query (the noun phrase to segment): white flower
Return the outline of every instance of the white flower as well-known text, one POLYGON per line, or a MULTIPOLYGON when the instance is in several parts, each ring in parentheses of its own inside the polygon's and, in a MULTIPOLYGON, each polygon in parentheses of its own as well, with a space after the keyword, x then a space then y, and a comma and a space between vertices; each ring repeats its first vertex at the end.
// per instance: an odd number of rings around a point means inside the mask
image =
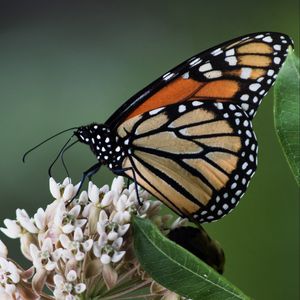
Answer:
POLYGON ((76 194, 79 187, 80 182, 75 186, 71 183, 71 179, 69 178, 65 178, 62 184, 58 183, 52 178, 50 178, 49 183, 50 191, 52 195, 55 199, 61 199, 61 198, 65 201, 71 200, 76 194))
POLYGON ((114 193, 111 191, 109 191, 109 186, 105 185, 101 188, 99 188, 94 184, 90 181, 89 183, 88 190, 88 197, 91 201, 91 203, 87 204, 84 208, 83 213, 82 213, 84 217, 88 217, 92 208, 95 210, 95 208, 97 213, 97 209, 99 209, 107 207, 111 204, 114 197, 114 193))
MULTIPOLYGON (((0 241, 0 300, 40 299, 77 300, 92 295, 99 299, 109 291, 112 297, 115 293, 112 289, 117 286, 116 293, 121 289, 124 276, 132 276, 138 280, 133 287, 149 278, 139 271, 139 264, 136 257, 134 257, 132 234, 129 230, 132 216, 137 215, 150 218, 164 225, 161 229, 170 229, 168 218, 158 214, 160 205, 158 201, 149 201, 149 194, 138 187, 139 199, 143 204, 138 203, 135 184, 131 184, 128 189, 124 187, 124 178, 119 176, 113 180, 110 191, 108 184, 99 188, 90 181, 88 191, 82 191, 79 197, 70 203, 76 194, 79 186, 74 186, 68 177, 62 183, 58 183, 51 177, 49 183, 51 194, 55 199, 45 209, 39 208, 31 219, 24 209, 17 209, 16 220, 5 219, 4 223, 6 227, 0 229, 11 238, 20 238, 22 254, 32 262, 32 266, 26 270, 6 259, 7 255, 7 247, 0 241)), ((178 219, 172 224, 174 228, 182 225, 183 220, 178 219)), ((168 299, 172 299, 174 295, 170 294, 168 299)))
POLYGON ((108 264, 111 262, 116 263, 120 261, 123 257, 125 255, 126 251, 119 251, 122 246, 123 242, 123 238, 121 237, 120 237, 113 241, 112 245, 108 243, 108 239, 106 233, 102 233, 99 238, 98 241, 94 243, 93 248, 94 253, 96 257, 99 257, 103 265, 104 264, 108 264))
POLYGON ((86 191, 82 191, 80 194, 79 198, 75 201, 75 203, 85 207, 86 206, 87 206, 89 202, 88 193, 86 191))
POLYGON ((16 238, 20 238, 22 243, 23 239, 28 239, 28 234, 33 236, 33 235, 38 233, 39 232, 39 228, 35 225, 35 220, 30 218, 27 213, 24 209, 17 209, 16 212, 16 216, 17 220, 5 219, 4 222, 5 226, 6 224, 6 228, 0 228, 1 231, 9 237, 14 239, 16 238))
POLYGON ((38 233, 39 230, 38 229, 34 224, 33 220, 28 216, 27 212, 23 209, 17 209, 16 212, 16 216, 17 220, 22 227, 29 232, 34 234, 38 233))
POLYGON ((0 257, 6 258, 8 253, 8 250, 6 246, 2 241, 1 239, 0 241, 0 257))
POLYGON ((115 222, 119 224, 129 223, 131 218, 131 212, 135 204, 132 197, 131 198, 126 196, 127 195, 122 194, 116 201, 114 201, 116 212, 113 218, 113 222, 115 222))
POLYGON ((130 226, 130 224, 117 224, 119 223, 109 221, 108 217, 105 211, 101 210, 99 217, 99 220, 97 224, 97 231, 100 235, 105 232, 107 233, 107 238, 112 241, 117 239, 117 238, 125 235, 128 230, 130 226))
POLYGON ((65 280, 63 276, 59 275, 54 275, 54 279, 55 289, 53 293, 56 299, 77 300, 75 299, 79 299, 75 296, 78 295, 82 293, 86 290, 86 286, 85 284, 81 282, 77 283, 77 276, 76 271, 72 270, 67 273, 66 280, 65 280))
POLYGON ((13 296, 16 291, 17 291, 16 284, 20 281, 20 277, 19 272, 15 264, 9 261, 2 257, 0 257, 0 291, 4 292, 11 296, 13 296))
POLYGON ((18 225, 17 221, 9 219, 5 219, 4 222, 6 228, 0 228, 0 229, 4 234, 13 239, 20 238, 22 234, 22 230, 21 226, 18 225))
POLYGON ((57 210, 56 214, 54 218, 54 224, 58 227, 60 227, 63 233, 68 234, 74 231, 76 227, 81 227, 85 225, 87 221, 86 219, 82 219, 78 218, 79 215, 81 210, 81 206, 80 205, 76 205, 69 211, 67 211, 65 206, 63 202, 57 208, 57 210))
POLYGON ((116 195, 115 199, 116 198, 118 198, 122 192, 124 185, 124 177, 120 176, 117 176, 119 177, 114 178, 111 186, 111 191, 114 191, 116 195))
POLYGON ((75 258, 76 261, 80 261, 84 259, 86 253, 91 249, 93 245, 93 241, 92 239, 84 240, 84 238, 82 230, 80 227, 77 227, 74 232, 74 236, 72 241, 66 234, 61 234, 59 239, 62 245, 65 249, 64 248, 63 256, 68 259, 75 258))
POLYGON ((34 220, 37 228, 41 231, 44 231, 46 227, 47 223, 46 225, 46 215, 45 211, 41 208, 39 208, 35 214, 34 216, 34 220))
POLYGON ((106 212, 104 211, 106 210, 101 210, 99 216, 99 221, 97 223, 97 230, 99 234, 103 233, 103 231, 104 233, 106 228, 109 223, 108 216, 106 212))
POLYGON ((55 250, 54 251, 52 242, 50 238, 46 238, 43 242, 41 249, 40 251, 36 245, 32 244, 30 246, 30 251, 33 262, 34 265, 36 269, 44 269, 48 271, 50 271, 54 270, 57 266, 57 262, 60 258, 62 249, 60 248, 55 250))
MULTIPOLYGON (((88 187, 88 196, 92 203, 97 204, 103 201, 104 196, 109 192, 109 186, 107 185, 105 185, 101 188, 99 188, 94 184, 90 181, 88 187)), ((103 205, 106 206, 110 204, 111 200, 107 200, 103 202, 103 205)))

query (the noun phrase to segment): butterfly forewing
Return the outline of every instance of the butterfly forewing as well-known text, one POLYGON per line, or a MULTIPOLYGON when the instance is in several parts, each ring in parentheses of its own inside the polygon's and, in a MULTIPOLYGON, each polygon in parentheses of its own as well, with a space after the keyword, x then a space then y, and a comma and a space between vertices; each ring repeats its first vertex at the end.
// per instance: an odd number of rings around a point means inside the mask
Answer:
MULTIPOLYGON (((122 123, 117 130, 122 138, 127 139, 131 154, 123 163, 123 168, 132 167, 135 173, 138 183, 182 216, 188 216, 201 222, 215 220, 227 213, 234 207, 246 189, 248 183, 256 168, 256 158, 257 146, 251 123, 246 114, 238 105, 227 103, 221 103, 201 102, 196 100, 181 104, 171 105, 139 115, 122 123)), ((132 171, 127 171, 127 175, 133 178, 132 171)))
POLYGON ((288 47, 293 44, 289 37, 280 33, 267 33, 255 33, 229 41, 199 54, 189 59, 165 74, 128 100, 107 120, 106 124, 114 128, 124 121, 148 111, 176 103, 198 99, 202 101, 215 101, 222 102, 231 101, 240 105, 250 118, 254 116, 263 96, 265 96, 272 85, 287 55, 288 47))

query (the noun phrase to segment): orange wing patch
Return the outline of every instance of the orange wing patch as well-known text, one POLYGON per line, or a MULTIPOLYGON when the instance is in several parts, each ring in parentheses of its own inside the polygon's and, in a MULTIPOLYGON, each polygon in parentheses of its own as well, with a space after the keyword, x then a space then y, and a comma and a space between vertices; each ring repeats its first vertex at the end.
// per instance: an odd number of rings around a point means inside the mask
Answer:
POLYGON ((266 43, 252 42, 237 48, 237 52, 240 54, 250 53, 269 54, 271 54, 273 51, 272 47, 266 43))
POLYGON ((241 55, 243 56, 239 56, 239 64, 242 65, 250 66, 263 67, 268 67, 272 62, 272 61, 271 57, 266 56, 262 55, 241 55))
POLYGON ((154 109, 168 105, 183 101, 189 98, 199 89, 205 84, 192 79, 185 79, 180 77, 167 85, 152 96, 130 113, 126 119, 129 119, 135 116, 154 109))
POLYGON ((206 84, 197 92, 196 92, 194 96, 196 97, 223 98, 233 98, 235 94, 239 91, 239 85, 237 81, 233 80, 215 80, 217 81, 210 82, 206 84))

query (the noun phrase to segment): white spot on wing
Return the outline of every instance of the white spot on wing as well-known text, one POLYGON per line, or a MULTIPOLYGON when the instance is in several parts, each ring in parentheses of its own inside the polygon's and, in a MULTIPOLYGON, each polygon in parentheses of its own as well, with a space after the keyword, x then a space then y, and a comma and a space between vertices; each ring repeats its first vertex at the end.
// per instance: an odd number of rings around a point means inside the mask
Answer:
POLYGON ((230 207, 225 203, 223 206, 223 209, 226 210, 230 207))
POLYGON ((262 90, 258 93, 261 95, 264 95, 265 91, 266 90, 262 90))
POLYGON ((202 65, 199 67, 199 71, 202 72, 208 71, 212 69, 212 65, 209 63, 205 63, 207 64, 202 65))
POLYGON ((281 45, 277 44, 273 46, 274 49, 278 51, 282 50, 281 49, 281 45))
POLYGON ((226 51, 226 56, 233 56, 235 53, 234 49, 231 49, 226 51))
POLYGON ((243 109, 243 110, 247 111, 249 108, 249 104, 246 103, 242 103, 241 106, 243 109))
POLYGON ((182 77, 182 78, 187 79, 189 78, 189 72, 187 72, 183 74, 182 77))
POLYGON ((210 53, 214 56, 216 56, 222 53, 224 51, 220 48, 219 48, 217 49, 216 49, 210 53))
POLYGON ((225 61, 227 61, 230 66, 233 66, 237 64, 237 58, 234 56, 230 56, 232 57, 227 57, 226 56, 225 61))
POLYGON ((262 86, 258 83, 254 83, 250 85, 249 88, 251 91, 256 91, 262 86))
POLYGON ((163 75, 163 79, 166 81, 173 77, 175 74, 171 72, 169 72, 163 75))
POLYGON ((203 75, 207 78, 210 79, 218 78, 222 76, 222 72, 218 70, 216 70, 214 71, 207 72, 203 75))
POLYGON ((243 101, 247 101, 249 99, 249 95, 248 94, 244 94, 239 98, 243 101))
POLYGON ((237 109, 236 108, 235 105, 231 104, 229 105, 229 109, 233 111, 237 109))
POLYGON ((204 103, 203 102, 197 101, 193 101, 192 104, 194 107, 200 106, 204 103))
POLYGON ((242 169, 245 170, 247 168, 248 164, 247 162, 244 162, 242 166, 242 169))
POLYGON ((264 42, 270 43, 274 40, 270 37, 272 36, 267 36, 262 39, 264 42))
POLYGON ((224 108, 222 103, 218 102, 213 104, 216 106, 214 107, 216 107, 220 110, 222 110, 224 108))
POLYGON ((200 58, 196 58, 192 60, 189 64, 190 66, 194 66, 198 64, 202 61, 200 58))
POLYGON ((241 69, 241 73, 240 78, 244 79, 248 79, 250 77, 252 70, 252 68, 244 67, 241 69))
POLYGON ((260 34, 254 37, 257 39, 259 39, 264 37, 264 35, 262 34, 260 34))
POLYGON ((165 108, 163 107, 162 107, 149 111, 149 115, 154 115, 158 113, 159 112, 165 108))
POLYGON ((274 60, 275 65, 276 64, 280 64, 281 60, 281 58, 279 57, 275 57, 274 60))
POLYGON ((185 111, 186 110, 186 106, 184 105, 180 105, 178 109, 178 112, 181 113, 185 111))

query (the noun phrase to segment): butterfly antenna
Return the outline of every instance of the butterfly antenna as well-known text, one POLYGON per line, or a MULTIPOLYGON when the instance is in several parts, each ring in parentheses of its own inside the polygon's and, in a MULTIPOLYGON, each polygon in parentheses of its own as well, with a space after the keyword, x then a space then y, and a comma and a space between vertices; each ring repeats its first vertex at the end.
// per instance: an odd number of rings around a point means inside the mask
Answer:
POLYGON ((61 154, 61 158, 62 164, 66 172, 68 178, 70 178, 69 174, 68 169, 65 163, 64 156, 65 152, 78 142, 80 141, 77 141, 79 140, 75 141, 68 146, 66 147, 65 148, 62 152, 61 154))
POLYGON ((49 177, 53 177, 51 175, 51 172, 52 168, 63 152, 67 146, 68 144, 74 136, 74 133, 67 141, 63 146, 56 157, 54 161, 53 161, 48 169, 48 170, 49 177))
POLYGON ((36 149, 45 143, 61 134, 62 134, 68 131, 78 129, 78 127, 72 127, 74 128, 70 128, 57 133, 41 142, 37 145, 30 149, 26 152, 25 153, 22 158, 22 160, 25 164, 25 160, 28 154, 32 152, 32 151, 36 149))

